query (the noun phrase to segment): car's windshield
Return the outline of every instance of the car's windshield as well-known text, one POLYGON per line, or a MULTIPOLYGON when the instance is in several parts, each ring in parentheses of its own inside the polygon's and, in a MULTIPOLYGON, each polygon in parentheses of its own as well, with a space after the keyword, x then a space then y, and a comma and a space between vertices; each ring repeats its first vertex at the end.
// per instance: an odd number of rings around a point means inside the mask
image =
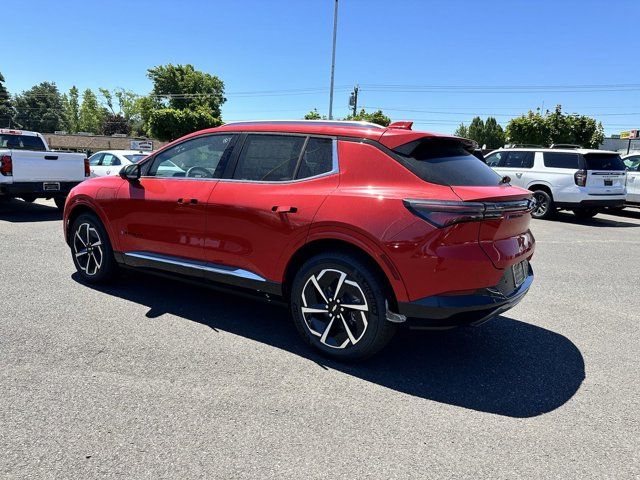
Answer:
POLYGON ((619 154, 601 153, 584 154, 587 170, 623 171, 627 169, 619 154))
POLYGON ((6 134, 0 134, 0 148, 19 149, 41 151, 46 151, 45 145, 41 138, 37 136, 7 134, 6 134))
POLYGON ((134 163, 137 163, 147 157, 149 155, 143 154, 133 154, 129 155, 125 155, 125 158, 134 163))

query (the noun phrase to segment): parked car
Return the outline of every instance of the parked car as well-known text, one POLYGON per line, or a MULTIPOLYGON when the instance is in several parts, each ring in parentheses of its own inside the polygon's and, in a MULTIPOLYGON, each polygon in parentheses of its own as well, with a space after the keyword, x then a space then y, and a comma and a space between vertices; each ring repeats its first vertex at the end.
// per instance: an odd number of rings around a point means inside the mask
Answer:
POLYGON ((150 152, 129 150, 109 150, 105 151, 100 151, 96 153, 89 158, 91 177, 98 177, 112 175, 117 175, 122 167, 130 164, 139 162, 148 156, 150 152))
POLYGON ((67 195, 70 190, 89 176, 89 164, 85 154, 54 151, 50 151, 45 139, 40 133, 14 129, 0 129, 0 199, 20 198, 27 202, 32 202, 39 198, 53 198, 58 208, 62 210, 67 195))
POLYGON ((625 165, 617 152, 576 148, 572 146, 568 148, 509 148, 499 149, 486 156, 486 163, 501 175, 509 177, 511 184, 532 191, 537 204, 532 214, 534 218, 549 218, 559 209, 572 210, 578 218, 591 218, 604 208, 618 208, 623 206, 626 198, 626 176, 625 165))
POLYGON ((532 192, 500 183, 500 177, 473 155, 474 144, 464 139, 412 131, 410 121, 383 127, 368 123, 319 121, 235 122, 189 135, 171 143, 140 162, 124 167, 119 176, 94 179, 73 189, 64 214, 65 237, 78 273, 88 282, 109 281, 121 266, 191 278, 205 284, 222 284, 288 303, 296 326, 304 340, 328 356, 343 360, 362 359, 378 351, 388 342, 400 322, 433 329, 481 323, 516 305, 528 290, 534 277, 529 263, 534 251, 534 239, 529 229, 532 192))
POLYGON ((627 204, 640 207, 640 153, 634 153, 624 156, 622 159, 627 169, 628 180, 627 181, 627 204))

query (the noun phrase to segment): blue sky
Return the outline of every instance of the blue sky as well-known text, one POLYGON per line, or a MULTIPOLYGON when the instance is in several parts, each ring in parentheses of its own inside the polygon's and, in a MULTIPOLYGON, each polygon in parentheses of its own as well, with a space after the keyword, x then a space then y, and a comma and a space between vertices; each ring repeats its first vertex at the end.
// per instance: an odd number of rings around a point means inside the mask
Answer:
MULTIPOLYGON (((637 1, 521 1, 340 0, 334 116, 346 116, 349 90, 360 84, 360 105, 373 108, 382 107, 393 120, 414 120, 418 129, 452 132, 460 122, 469 122, 474 115, 494 115, 504 125, 510 117, 544 105, 545 109, 561 103, 566 111, 592 115, 602 122, 607 134, 640 127, 640 88, 611 91, 620 87, 600 87, 598 92, 582 87, 555 88, 555 86, 640 84, 640 64, 638 60, 640 8, 637 1)), ((81 89, 122 87, 143 94, 152 88, 145 69, 164 63, 193 63, 197 68, 219 76, 225 82, 228 100, 222 110, 224 121, 261 118, 299 118, 314 107, 326 115, 328 107, 333 0, 171 1, 31 1, 27 14, 24 6, 11 7, 22 13, 4 22, 0 66, 10 93, 17 93, 41 81, 55 81, 64 92, 74 85, 81 89)))

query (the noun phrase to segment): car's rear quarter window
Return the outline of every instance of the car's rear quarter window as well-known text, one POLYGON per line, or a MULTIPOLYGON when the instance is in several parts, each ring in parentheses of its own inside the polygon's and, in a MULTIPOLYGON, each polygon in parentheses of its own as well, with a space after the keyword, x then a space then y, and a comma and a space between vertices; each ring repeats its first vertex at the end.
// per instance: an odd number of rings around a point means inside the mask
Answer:
POLYGON ((581 165, 579 153, 551 152, 544 152, 543 155, 544 163, 545 167, 554 168, 574 169, 575 170, 582 168, 581 165))

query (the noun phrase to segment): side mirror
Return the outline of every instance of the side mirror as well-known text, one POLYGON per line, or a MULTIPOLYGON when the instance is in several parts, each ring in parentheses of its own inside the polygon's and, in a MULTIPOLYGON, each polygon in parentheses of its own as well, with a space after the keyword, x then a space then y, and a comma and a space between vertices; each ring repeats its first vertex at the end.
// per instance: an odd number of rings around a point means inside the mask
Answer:
POLYGON ((136 181, 140 179, 141 173, 140 165, 135 163, 126 166, 121 169, 119 173, 120 177, 127 180, 132 181, 136 181))

